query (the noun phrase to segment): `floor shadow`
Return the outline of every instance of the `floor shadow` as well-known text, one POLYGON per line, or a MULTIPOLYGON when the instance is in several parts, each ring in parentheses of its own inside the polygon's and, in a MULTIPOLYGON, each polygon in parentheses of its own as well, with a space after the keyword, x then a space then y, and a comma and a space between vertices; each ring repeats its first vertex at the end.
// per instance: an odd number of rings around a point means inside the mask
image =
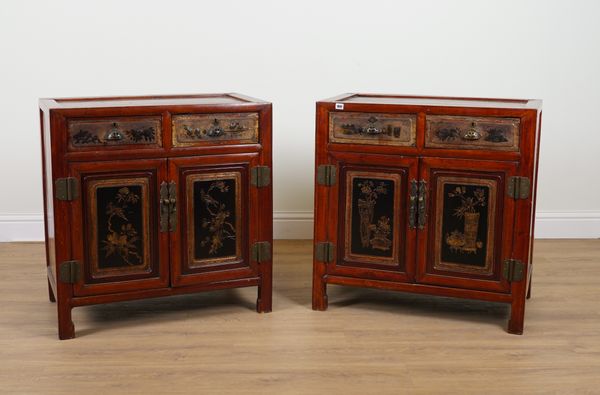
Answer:
MULTIPOLYGON (((221 315, 227 315, 240 314, 236 307, 254 312, 256 308, 255 299, 255 288, 253 288, 252 297, 243 294, 245 289, 235 289, 219 290, 203 293, 163 297, 79 307, 74 310, 74 314, 83 315, 91 327, 77 330, 76 335, 81 336, 103 331, 108 327, 112 329, 116 328, 143 325, 154 322, 184 320, 191 318, 196 319, 221 315), (233 309, 221 309, 225 306, 233 309)), ((75 315, 74 320, 77 329, 77 319, 75 315)))
POLYGON ((328 289, 329 308, 345 307, 352 306, 359 309, 374 310, 396 314, 413 315, 432 317, 437 319, 464 320, 481 323, 487 323, 505 327, 510 313, 510 304, 465 299, 428 295, 415 294, 365 288, 359 288, 330 285, 328 289))

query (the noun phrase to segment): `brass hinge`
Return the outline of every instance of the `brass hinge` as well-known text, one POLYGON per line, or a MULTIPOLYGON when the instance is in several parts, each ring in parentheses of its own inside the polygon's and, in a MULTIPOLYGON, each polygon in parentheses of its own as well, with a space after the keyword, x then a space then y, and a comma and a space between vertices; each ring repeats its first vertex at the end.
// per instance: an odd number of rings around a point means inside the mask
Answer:
POLYGON ((271 244, 268 242, 257 242, 252 245, 252 249, 251 253, 252 257, 252 260, 260 263, 266 261, 271 261, 271 244))
POLYGON ((515 259, 508 259, 503 262, 503 277, 510 282, 515 282, 523 280, 524 269, 524 265, 522 261, 515 259))
POLYGON ((66 178, 59 178, 55 180, 55 195, 56 199, 64 201, 72 201, 78 198, 79 194, 78 181, 75 177, 68 177, 66 178))
POLYGON ((513 177, 509 177, 508 181, 507 192, 510 197, 516 199, 525 199, 529 198, 530 194, 530 179, 526 177, 514 176, 513 177))
POLYGON ((59 266, 59 278, 62 282, 67 283, 76 283, 79 279, 81 275, 81 266, 79 262, 75 260, 68 261, 62 262, 59 266))
POLYGON ((327 263, 334 261, 334 255, 335 247, 333 243, 329 242, 318 242, 315 246, 315 254, 317 261, 321 261, 327 263))
POLYGON ((335 185, 336 181, 336 167, 333 165, 320 165, 317 169, 317 184, 325 186, 330 186, 335 185))
POLYGON ((271 182, 271 178, 270 169, 268 166, 256 166, 251 169, 251 185, 258 187, 262 187, 269 186, 271 182))

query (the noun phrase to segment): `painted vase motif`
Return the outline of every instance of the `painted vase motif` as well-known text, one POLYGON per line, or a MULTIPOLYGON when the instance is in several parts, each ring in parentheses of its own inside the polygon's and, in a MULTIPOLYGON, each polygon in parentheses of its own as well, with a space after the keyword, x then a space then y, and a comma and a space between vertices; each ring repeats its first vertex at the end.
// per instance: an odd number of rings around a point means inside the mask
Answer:
POLYGON ((371 248, 386 251, 390 249, 392 242, 389 237, 391 233, 391 226, 389 217, 381 216, 375 225, 374 220, 374 213, 378 195, 387 194, 388 190, 385 184, 381 182, 376 186, 372 180, 366 180, 358 184, 362 195, 358 200, 358 205, 360 221, 360 232, 361 244, 363 248, 371 248))
POLYGON ((462 253, 475 254, 479 249, 483 247, 483 243, 478 238, 480 215, 478 209, 486 205, 485 193, 483 189, 479 188, 475 189, 469 197, 465 186, 457 186, 454 191, 448 193, 448 197, 453 198, 459 198, 462 202, 455 210, 453 214, 455 217, 463 219, 463 231, 455 230, 446 235, 445 241, 452 251, 462 253))

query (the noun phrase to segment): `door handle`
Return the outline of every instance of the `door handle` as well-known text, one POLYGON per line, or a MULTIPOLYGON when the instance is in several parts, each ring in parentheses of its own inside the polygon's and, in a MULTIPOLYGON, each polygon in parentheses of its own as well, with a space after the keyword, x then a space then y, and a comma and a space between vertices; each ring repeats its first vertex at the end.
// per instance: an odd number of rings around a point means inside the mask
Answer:
POLYGON ((409 211, 408 215, 409 229, 415 229, 416 227, 417 210, 418 190, 418 181, 414 179, 410 181, 409 204, 409 211))
POLYGON ((424 229, 426 222, 426 218, 427 214, 426 211, 427 189, 427 184, 425 180, 420 180, 418 188, 418 229, 424 229))
POLYGON ((176 198, 176 183, 172 181, 168 183, 163 181, 160 186, 160 197, 159 201, 160 211, 160 232, 171 232, 175 230, 177 221, 176 198))

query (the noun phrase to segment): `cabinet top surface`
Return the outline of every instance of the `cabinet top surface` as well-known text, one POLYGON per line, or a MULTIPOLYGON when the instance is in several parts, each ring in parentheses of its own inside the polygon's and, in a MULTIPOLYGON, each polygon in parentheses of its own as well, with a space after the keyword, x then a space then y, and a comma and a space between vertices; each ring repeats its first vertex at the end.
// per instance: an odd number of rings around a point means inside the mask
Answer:
POLYGON ((393 95, 376 94, 348 93, 321 101, 324 102, 351 103, 364 104, 380 104, 403 105, 429 106, 444 107, 469 107, 492 108, 523 109, 541 109, 543 101, 535 99, 514 99, 480 98, 469 98, 453 97, 431 96, 393 95))
POLYGON ((264 104, 268 102, 235 93, 227 93, 225 94, 205 94, 183 95, 140 96, 73 98, 39 99, 40 107, 52 109, 102 108, 121 107, 169 106, 186 105, 229 105, 252 104, 264 104))

